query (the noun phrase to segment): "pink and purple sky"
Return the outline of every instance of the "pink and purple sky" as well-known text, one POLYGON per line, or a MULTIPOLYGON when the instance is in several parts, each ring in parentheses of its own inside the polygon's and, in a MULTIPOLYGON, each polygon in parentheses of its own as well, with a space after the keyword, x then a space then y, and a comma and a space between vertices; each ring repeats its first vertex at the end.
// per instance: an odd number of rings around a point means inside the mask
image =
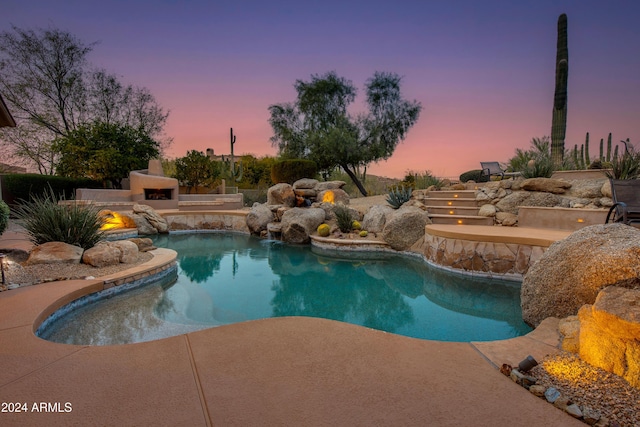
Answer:
POLYGON ((592 153, 597 153, 599 140, 612 132, 614 142, 628 138, 640 149, 640 28, 640 2, 636 0, 549 0, 527 1, 335 0, 313 1, 263 0, 159 0, 97 1, 3 0, 0 30, 9 30, 11 25, 29 29, 53 27, 66 30, 88 43, 98 41, 89 61, 121 76, 123 82, 149 88, 161 105, 171 111, 165 132, 175 140, 167 156, 183 157, 188 150, 214 148, 216 155, 229 153, 229 127, 237 134, 236 154, 277 155, 269 140, 268 105, 295 100, 294 81, 333 70, 354 83, 360 90, 374 71, 390 71, 403 76, 403 96, 420 101, 424 107, 420 119, 389 160, 369 166, 370 174, 401 178, 407 170, 430 171, 439 177, 455 177, 467 170, 479 168, 479 161, 507 161, 517 148, 528 149, 531 138, 550 135, 555 72, 557 18, 562 12, 568 15, 569 57, 567 147, 583 144, 586 132, 590 132, 592 153))

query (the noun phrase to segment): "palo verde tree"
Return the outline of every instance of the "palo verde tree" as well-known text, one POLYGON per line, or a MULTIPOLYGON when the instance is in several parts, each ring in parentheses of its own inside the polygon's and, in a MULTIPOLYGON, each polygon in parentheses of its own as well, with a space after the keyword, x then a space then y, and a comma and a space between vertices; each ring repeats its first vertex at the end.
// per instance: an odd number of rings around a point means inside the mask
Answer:
POLYGON ((297 100, 292 103, 273 104, 269 107, 271 124, 274 134, 271 140, 283 158, 305 158, 314 161, 320 170, 328 171, 340 166, 347 174, 365 197, 367 193, 357 174, 358 168, 390 157, 400 141, 404 140, 409 129, 417 122, 422 106, 418 101, 408 101, 402 98, 400 90, 401 77, 393 73, 377 72, 365 83, 366 102, 369 112, 354 115, 349 114, 348 107, 355 100, 357 91, 352 82, 339 76, 334 72, 329 72, 324 75, 312 75, 309 83, 298 79, 294 85, 297 92, 297 100))
POLYGON ((221 162, 214 161, 204 154, 196 150, 190 150, 186 156, 175 160, 175 177, 179 182, 188 187, 189 192, 193 188, 212 184, 215 180, 219 178, 221 174, 221 162))
POLYGON ((13 26, 11 31, 0 32, 0 90, 18 124, 17 128, 3 128, 0 132, 0 142, 4 153, 27 164, 34 165, 42 174, 53 174, 58 159, 52 145, 56 138, 66 137, 78 128, 98 122, 130 127, 145 133, 148 137, 161 142, 161 148, 171 143, 162 133, 168 114, 160 107, 147 89, 122 84, 116 76, 105 71, 93 69, 87 60, 96 43, 86 43, 69 33, 58 29, 27 30, 13 26))
POLYGON ((125 125, 111 124, 98 122, 90 125, 83 125, 54 141, 52 148, 57 154, 59 159, 56 164, 56 174, 80 179, 84 177, 103 181, 106 187, 109 182, 113 188, 121 188, 121 180, 127 177, 130 171, 143 169, 147 167, 149 160, 159 155, 159 143, 150 138, 146 132, 125 125))

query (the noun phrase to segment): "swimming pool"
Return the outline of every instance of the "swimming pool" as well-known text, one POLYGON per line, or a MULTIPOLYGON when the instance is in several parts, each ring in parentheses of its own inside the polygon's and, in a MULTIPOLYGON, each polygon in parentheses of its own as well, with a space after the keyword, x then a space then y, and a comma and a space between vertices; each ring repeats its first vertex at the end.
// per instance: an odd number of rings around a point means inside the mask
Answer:
POLYGON ((306 316, 327 318, 417 338, 447 341, 480 341, 504 339, 522 335, 532 330, 522 321, 520 305, 520 283, 462 276, 431 267, 419 258, 383 252, 340 252, 323 250, 309 246, 295 246, 245 235, 228 233, 165 234, 154 239, 155 246, 177 250, 178 271, 177 280, 150 285, 86 305, 60 317, 39 334, 43 338, 62 343, 101 345, 146 341, 216 326, 263 318, 287 316, 306 316))

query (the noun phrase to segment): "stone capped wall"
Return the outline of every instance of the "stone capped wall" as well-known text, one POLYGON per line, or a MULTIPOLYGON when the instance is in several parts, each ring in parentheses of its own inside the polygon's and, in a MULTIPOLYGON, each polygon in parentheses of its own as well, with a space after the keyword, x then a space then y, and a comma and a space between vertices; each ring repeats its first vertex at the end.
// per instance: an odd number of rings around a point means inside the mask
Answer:
POLYGON ((427 233, 419 245, 414 245, 412 251, 423 253, 427 260, 440 266, 457 270, 468 273, 480 273, 488 275, 522 277, 528 270, 530 265, 541 258, 546 248, 541 246, 494 242, 482 242, 436 236, 427 233))

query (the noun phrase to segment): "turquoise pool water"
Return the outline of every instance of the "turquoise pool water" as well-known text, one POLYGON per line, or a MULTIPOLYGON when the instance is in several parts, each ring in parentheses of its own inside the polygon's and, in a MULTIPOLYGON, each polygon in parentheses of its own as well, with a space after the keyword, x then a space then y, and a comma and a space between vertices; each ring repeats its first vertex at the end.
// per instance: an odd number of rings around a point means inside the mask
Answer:
POLYGON ((155 239, 155 246, 177 250, 178 276, 176 282, 151 285, 85 306, 54 322, 41 336, 54 341, 79 344, 113 344, 144 341, 210 327, 256 319, 284 316, 306 316, 327 318, 417 338, 447 341, 478 341, 504 339, 522 335, 531 330, 522 320, 519 295, 521 284, 507 281, 471 278, 449 273, 429 266, 422 259, 387 253, 349 253, 321 250, 307 246, 294 246, 237 234, 221 233, 166 234, 155 239))

